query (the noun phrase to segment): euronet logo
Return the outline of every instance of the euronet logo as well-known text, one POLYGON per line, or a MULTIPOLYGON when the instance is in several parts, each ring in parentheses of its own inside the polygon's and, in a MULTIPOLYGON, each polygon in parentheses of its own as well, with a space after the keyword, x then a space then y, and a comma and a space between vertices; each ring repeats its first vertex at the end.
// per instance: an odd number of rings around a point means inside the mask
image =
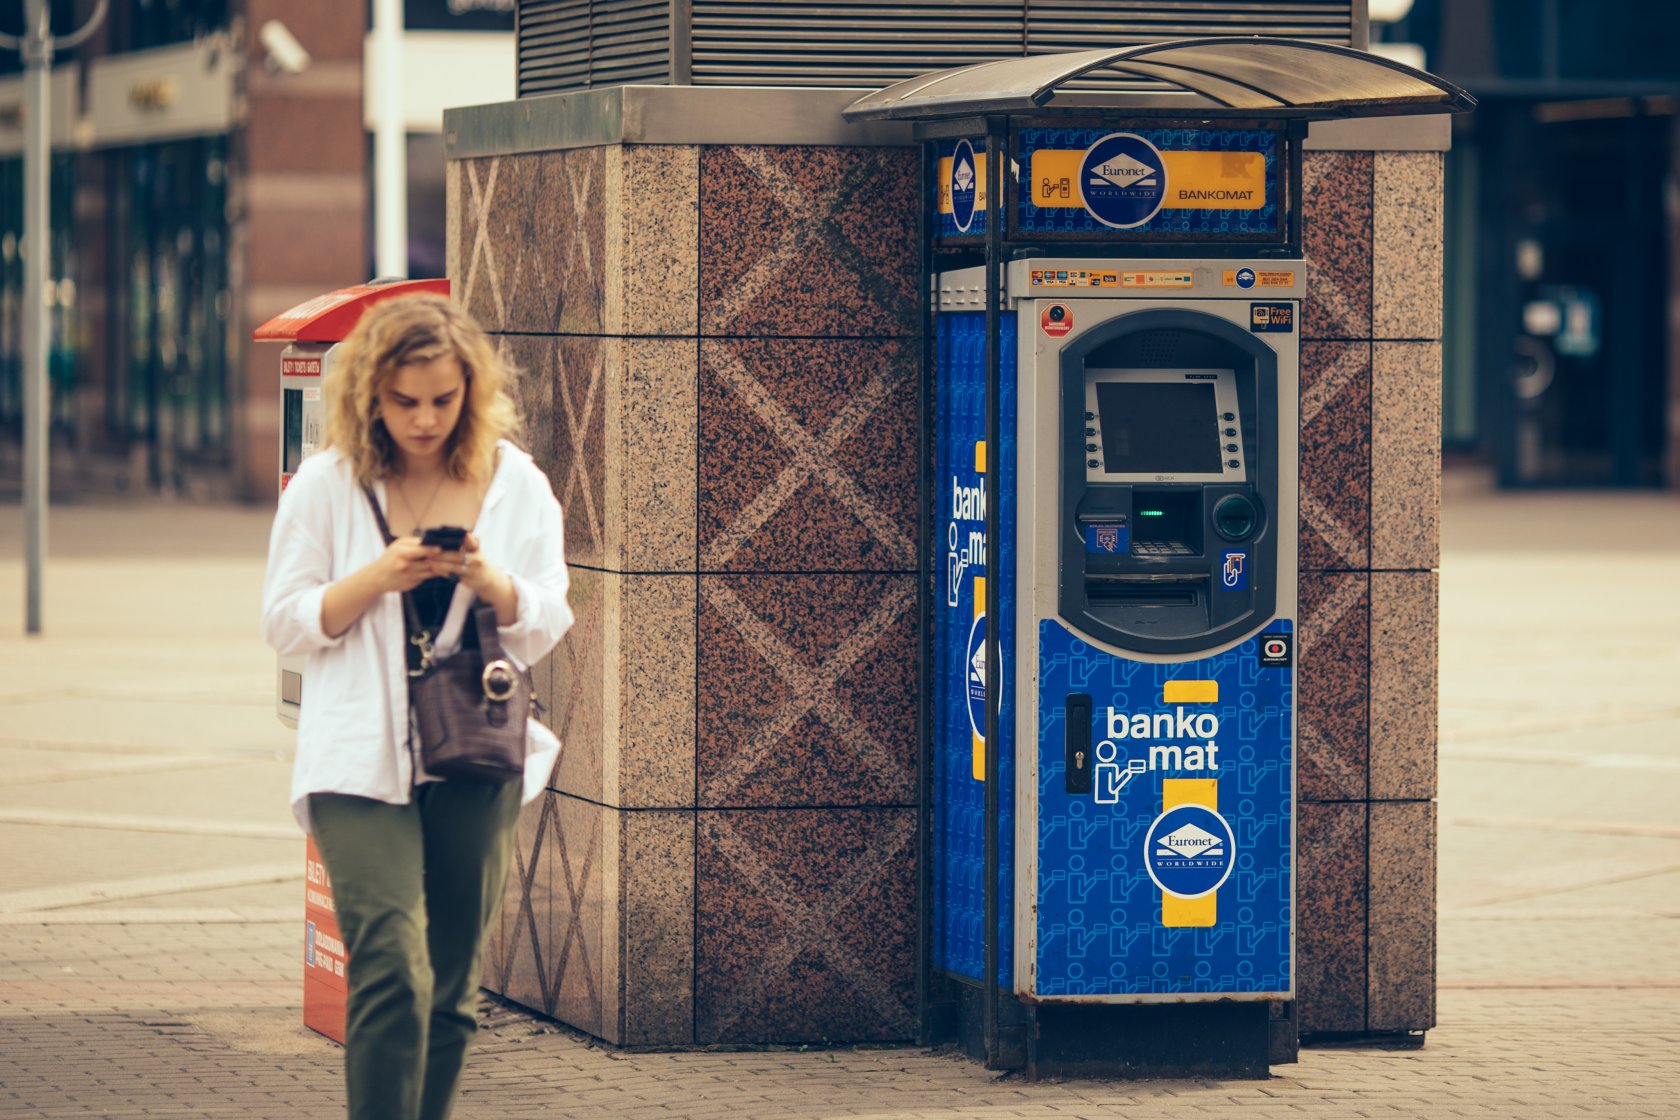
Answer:
POLYGON ((1122 154, 1105 161, 1090 169, 1092 186, 1106 184, 1121 188, 1149 186, 1156 186, 1156 169, 1128 155, 1122 154))
POLYGON ((1195 859, 1199 857, 1218 857, 1224 855, 1224 843, 1221 838, 1193 824, 1187 824, 1170 833, 1157 839, 1157 855, 1164 858, 1176 856, 1187 859, 1195 859))

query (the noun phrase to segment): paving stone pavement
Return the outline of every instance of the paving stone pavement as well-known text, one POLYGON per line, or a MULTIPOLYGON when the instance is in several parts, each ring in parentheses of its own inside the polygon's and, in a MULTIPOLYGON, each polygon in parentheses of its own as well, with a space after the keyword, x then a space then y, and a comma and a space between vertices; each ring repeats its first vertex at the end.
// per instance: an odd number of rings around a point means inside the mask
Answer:
MULTIPOLYGON (((956 1055, 905 1047, 627 1054, 487 997, 456 1117, 866 1118, 1115 1117, 1680 1117, 1680 672, 1680 499, 1656 495, 1539 495, 1510 498, 1449 484, 1442 575, 1439 1023, 1419 1049, 1310 1049, 1267 1081, 1033 1082, 993 1074, 956 1055), (1571 547, 1570 540, 1603 541, 1639 526, 1637 551, 1613 554, 1571 547), (1559 536, 1558 525, 1592 526, 1577 539, 1559 536)), ((12 535, 0 531, 0 1026, 0 1117, 300 1118, 342 1115, 339 1049, 300 1027, 301 849, 285 807, 287 738, 271 717, 272 662, 254 632, 266 514, 135 501, 120 507, 56 507, 44 638, 21 639, 21 572, 12 535)))

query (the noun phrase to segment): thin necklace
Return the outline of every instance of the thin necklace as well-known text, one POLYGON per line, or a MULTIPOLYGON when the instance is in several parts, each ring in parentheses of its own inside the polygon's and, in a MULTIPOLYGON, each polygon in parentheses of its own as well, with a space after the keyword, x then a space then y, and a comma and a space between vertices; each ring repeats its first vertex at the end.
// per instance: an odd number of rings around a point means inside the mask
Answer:
POLYGON ((441 490, 448 474, 440 474, 439 479, 430 497, 417 516, 413 506, 406 495, 406 475, 395 487, 397 495, 413 518, 413 525, 416 530, 424 527, 424 519, 441 490))

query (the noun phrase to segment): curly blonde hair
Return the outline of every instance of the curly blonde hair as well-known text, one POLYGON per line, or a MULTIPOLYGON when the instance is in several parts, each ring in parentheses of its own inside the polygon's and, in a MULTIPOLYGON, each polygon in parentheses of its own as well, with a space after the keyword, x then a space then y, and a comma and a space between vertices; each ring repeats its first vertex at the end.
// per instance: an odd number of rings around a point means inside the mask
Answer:
POLYGON ((364 484, 394 476, 399 466, 398 450, 377 411, 378 395, 400 368, 453 354, 461 363, 466 385, 462 411, 445 447, 445 466, 452 478, 484 482, 494 470, 497 439, 516 436, 520 425, 517 408, 508 391, 511 374, 475 320, 445 297, 433 294, 416 294, 386 299, 366 311, 340 346, 323 387, 326 410, 326 447, 338 447, 350 461, 357 480, 364 484))

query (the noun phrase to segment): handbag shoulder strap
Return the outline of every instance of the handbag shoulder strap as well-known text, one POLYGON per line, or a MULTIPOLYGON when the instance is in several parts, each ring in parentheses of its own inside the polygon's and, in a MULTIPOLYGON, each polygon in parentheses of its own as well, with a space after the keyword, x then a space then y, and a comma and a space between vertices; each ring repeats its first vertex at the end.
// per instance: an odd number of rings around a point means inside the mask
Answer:
POLYGON ((471 615, 476 628, 479 641, 479 651, 485 662, 506 657, 500 642, 495 606, 480 599, 475 598, 471 608, 471 615))
POLYGON ((364 483, 361 488, 365 495, 371 508, 383 538, 387 546, 396 539, 390 530, 384 513, 371 486, 364 483))
MULTIPOLYGON (((363 484, 361 488, 366 496, 384 540, 388 547, 396 539, 390 530, 385 516, 371 486, 363 484)), ((405 612, 405 618, 411 634, 418 635, 423 629, 411 594, 404 592, 401 596, 405 612)))

